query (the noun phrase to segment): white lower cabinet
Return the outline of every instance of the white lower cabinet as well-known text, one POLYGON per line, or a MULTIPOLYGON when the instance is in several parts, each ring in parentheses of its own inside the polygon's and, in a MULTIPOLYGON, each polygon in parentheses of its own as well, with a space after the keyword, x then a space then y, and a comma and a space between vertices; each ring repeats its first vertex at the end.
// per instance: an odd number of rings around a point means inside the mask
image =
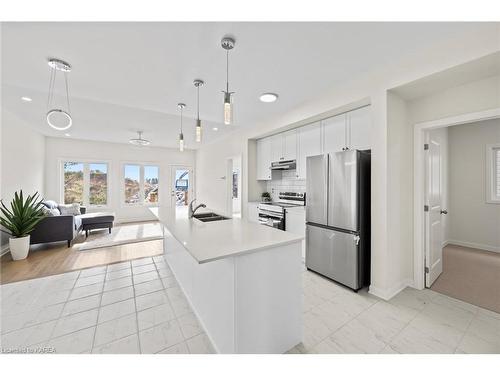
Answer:
POLYGON ((302 258, 305 259, 305 244, 306 222, 305 207, 299 207, 297 208, 288 209, 286 213, 286 231, 299 235, 303 236, 304 238, 302 241, 302 258))
POLYGON ((259 222, 259 218, 258 207, 259 203, 257 202, 249 202, 248 205, 248 220, 252 222, 258 223, 259 222))

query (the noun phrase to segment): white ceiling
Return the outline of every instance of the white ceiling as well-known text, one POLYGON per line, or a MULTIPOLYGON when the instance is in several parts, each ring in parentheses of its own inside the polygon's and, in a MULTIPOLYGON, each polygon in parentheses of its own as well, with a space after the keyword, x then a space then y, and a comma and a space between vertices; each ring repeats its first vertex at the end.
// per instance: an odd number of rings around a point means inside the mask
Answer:
POLYGON ((179 124, 177 102, 187 103, 184 134, 188 148, 195 148, 194 125, 196 94, 192 81, 196 78, 205 79, 206 85, 200 89, 201 104, 200 109, 205 131, 205 143, 230 131, 282 114, 337 84, 428 49, 431 45, 445 42, 489 25, 473 23, 95 23, 2 23, 2 107, 45 135, 64 136, 48 127, 45 121, 49 69, 46 62, 49 57, 61 58, 71 63, 74 68, 69 77, 72 112, 74 124, 70 131, 71 137, 114 142, 126 142, 139 130, 144 130, 144 137, 152 140, 155 146, 176 147, 179 124), (222 90, 225 84, 225 53, 220 46, 220 39, 227 34, 235 36, 237 46, 230 53, 230 90, 235 92, 235 126, 222 125, 222 90), (280 100, 272 104, 261 103, 258 98, 262 92, 277 92, 280 100), (20 100, 21 96, 33 97, 33 102, 27 103, 20 100), (218 133, 211 127, 219 127, 218 133))

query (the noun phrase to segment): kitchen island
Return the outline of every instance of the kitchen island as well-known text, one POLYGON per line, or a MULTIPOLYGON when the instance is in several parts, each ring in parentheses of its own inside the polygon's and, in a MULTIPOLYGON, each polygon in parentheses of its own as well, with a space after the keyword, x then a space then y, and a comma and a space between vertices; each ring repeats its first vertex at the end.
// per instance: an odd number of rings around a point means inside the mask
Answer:
POLYGON ((216 351, 220 353, 283 353, 301 342, 302 336, 302 285, 301 242, 303 237, 238 218, 218 221, 204 222, 194 218, 189 220, 186 207, 173 208, 160 206, 151 210, 164 227, 164 256, 216 351))

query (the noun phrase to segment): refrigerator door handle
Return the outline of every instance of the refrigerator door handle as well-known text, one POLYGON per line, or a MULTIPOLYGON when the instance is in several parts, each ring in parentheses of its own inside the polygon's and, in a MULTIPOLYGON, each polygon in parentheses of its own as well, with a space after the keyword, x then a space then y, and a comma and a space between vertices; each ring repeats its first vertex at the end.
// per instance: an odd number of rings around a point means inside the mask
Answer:
POLYGON ((354 237, 354 241, 356 245, 357 246, 358 246, 360 241, 360 237, 361 236, 357 235, 355 236, 354 237))

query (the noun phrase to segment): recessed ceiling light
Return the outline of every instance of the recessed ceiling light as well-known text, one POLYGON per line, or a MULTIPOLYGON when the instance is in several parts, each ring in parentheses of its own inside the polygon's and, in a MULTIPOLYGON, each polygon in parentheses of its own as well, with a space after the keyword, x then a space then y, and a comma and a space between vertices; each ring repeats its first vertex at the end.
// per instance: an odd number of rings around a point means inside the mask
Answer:
POLYGON ((32 98, 26 96, 22 96, 21 99, 22 100, 26 102, 32 102, 32 98))
POLYGON ((275 102, 278 98, 278 95, 274 93, 265 93, 260 96, 260 101, 267 103, 275 102))
POLYGON ((214 130, 212 131, 218 131, 218 128, 216 127, 211 128, 214 130))
POLYGON ((69 137, 71 135, 68 133, 63 134, 67 137, 69 137))

